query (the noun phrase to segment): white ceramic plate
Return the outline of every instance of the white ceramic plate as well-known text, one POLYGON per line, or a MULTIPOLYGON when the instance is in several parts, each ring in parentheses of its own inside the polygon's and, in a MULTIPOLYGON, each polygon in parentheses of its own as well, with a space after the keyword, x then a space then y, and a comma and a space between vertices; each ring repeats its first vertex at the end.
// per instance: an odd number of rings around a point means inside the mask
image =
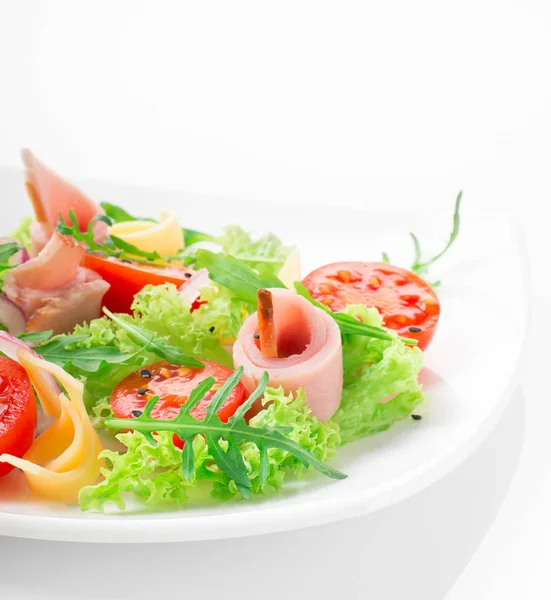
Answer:
MULTIPOLYGON (((350 476, 345 481, 333 482, 315 475, 272 499, 201 506, 194 505, 177 512, 126 514, 82 514, 77 508, 10 498, 10 483, 16 488, 18 474, 0 486, 0 534, 41 539, 106 542, 153 542, 201 540, 262 534, 308 527, 363 515, 406 498, 435 482, 465 459, 490 432, 513 390, 524 345, 528 311, 528 281, 520 233, 512 218, 494 215, 464 219, 459 238, 450 254, 434 270, 434 276, 445 281, 440 292, 443 313, 435 339, 426 354, 424 380, 431 403, 423 421, 404 420, 388 431, 341 448, 333 464, 350 476)), ((408 265, 412 254, 407 231, 416 231, 430 250, 438 250, 450 229, 450 205, 443 215, 389 214, 338 209, 259 205, 179 193, 94 183, 84 187, 92 197, 122 205, 137 215, 151 215, 163 207, 175 212, 188 227, 216 232, 225 224, 236 222, 253 231, 274 231, 287 242, 299 245, 302 253, 304 274, 319 265, 338 260, 378 260, 384 249, 397 264, 408 265)), ((0 169, 0 187, 6 232, 31 210, 23 190, 21 173, 0 169)))

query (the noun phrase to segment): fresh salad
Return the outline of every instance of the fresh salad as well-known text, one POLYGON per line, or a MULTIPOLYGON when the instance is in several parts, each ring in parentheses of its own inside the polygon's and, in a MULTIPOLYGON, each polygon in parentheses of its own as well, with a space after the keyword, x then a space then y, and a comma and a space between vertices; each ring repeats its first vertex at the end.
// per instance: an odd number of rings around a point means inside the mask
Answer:
POLYGON ((424 261, 418 239, 413 233, 414 263, 408 270, 392 264, 386 254, 374 262, 347 260, 322 266, 303 277, 298 247, 284 245, 274 234, 253 236, 238 225, 228 225, 221 234, 184 229, 175 215, 163 211, 158 219, 130 214, 116 204, 97 203, 45 166, 30 150, 24 150, 25 184, 34 212, 8 237, 0 238, 0 488, 11 478, 24 476, 28 493, 54 502, 78 503, 83 511, 125 510, 130 507, 181 508, 193 498, 221 501, 273 495, 294 478, 321 476, 338 481, 347 475, 330 465, 340 446, 387 429, 398 420, 422 418, 418 408, 425 400, 419 378, 424 352, 435 334, 441 309, 435 287, 424 279, 431 264, 447 251, 458 234, 461 193, 456 200, 452 233, 443 251, 424 261))

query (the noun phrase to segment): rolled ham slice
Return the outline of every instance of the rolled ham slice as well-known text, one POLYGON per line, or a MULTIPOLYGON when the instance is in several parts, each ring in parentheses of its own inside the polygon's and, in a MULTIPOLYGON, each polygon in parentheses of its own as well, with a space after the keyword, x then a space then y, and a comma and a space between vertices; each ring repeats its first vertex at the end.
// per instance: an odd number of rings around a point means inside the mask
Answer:
MULTIPOLYGON (((25 169, 25 185, 33 206, 37 222, 31 229, 32 244, 31 251, 34 257, 43 249, 55 229, 60 215, 70 223, 69 210, 74 211, 80 231, 86 231, 91 220, 98 214, 103 214, 102 209, 79 189, 68 182, 47 167, 28 149, 23 149, 21 154, 25 169)), ((108 233, 108 224, 99 221, 93 224, 94 240, 100 244, 108 233)))
POLYGON ((302 386, 305 390, 308 404, 314 415, 321 421, 329 419, 339 407, 343 384, 342 350, 340 330, 334 320, 326 313, 295 293, 288 290, 274 288, 270 290, 272 294, 273 316, 279 357, 269 358, 262 355, 255 335, 258 334, 258 319, 256 313, 250 316, 243 325, 233 349, 233 357, 236 368, 241 366, 245 369, 242 382, 250 393, 254 390, 266 370, 270 375, 269 385, 273 387, 282 386, 286 393, 294 393, 302 386))

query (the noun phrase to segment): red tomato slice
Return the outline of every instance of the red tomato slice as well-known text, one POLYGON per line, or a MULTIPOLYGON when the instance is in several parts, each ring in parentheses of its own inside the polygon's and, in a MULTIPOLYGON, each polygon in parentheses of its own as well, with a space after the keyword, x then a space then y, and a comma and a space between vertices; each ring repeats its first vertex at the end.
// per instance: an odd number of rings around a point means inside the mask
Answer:
MULTIPOLYGON (((21 458, 30 447, 35 437, 37 418, 37 412, 35 398, 29 378, 25 370, 16 362, 6 357, 0 357, 0 454, 7 453, 21 458)), ((0 463, 0 477, 11 471, 13 467, 5 463, 0 463)))
POLYGON ((429 284, 416 274, 401 268, 384 263, 368 262, 343 262, 330 264, 317 269, 304 278, 303 283, 313 297, 335 311, 343 310, 347 304, 361 304, 378 309, 383 316, 385 326, 396 331, 399 335, 417 340, 420 348, 425 349, 433 338, 440 314, 440 304, 437 296, 429 284))
POLYGON ((106 258, 91 254, 86 254, 81 265, 98 273, 111 287, 104 296, 103 305, 113 312, 130 313, 134 297, 139 292, 148 284, 159 285, 170 283, 179 287, 187 281, 193 272, 191 269, 187 269, 175 267, 156 267, 134 263, 113 258, 106 258))
MULTIPOLYGON (((193 389, 206 378, 212 376, 216 382, 214 386, 192 410, 191 415, 200 421, 205 417, 206 411, 216 391, 234 373, 231 369, 215 362, 204 360, 204 368, 196 369, 170 364, 164 361, 153 364, 132 373, 118 384, 112 392, 110 401, 113 412, 117 417, 130 419, 139 416, 150 398, 157 395, 160 399, 152 411, 152 417, 160 419, 171 419, 177 416, 181 407, 187 400, 193 389)), ((247 398, 244 386, 239 382, 217 413, 222 422, 227 422, 237 409, 247 398)), ((183 443, 178 437, 174 436, 175 444, 183 448, 183 443)))

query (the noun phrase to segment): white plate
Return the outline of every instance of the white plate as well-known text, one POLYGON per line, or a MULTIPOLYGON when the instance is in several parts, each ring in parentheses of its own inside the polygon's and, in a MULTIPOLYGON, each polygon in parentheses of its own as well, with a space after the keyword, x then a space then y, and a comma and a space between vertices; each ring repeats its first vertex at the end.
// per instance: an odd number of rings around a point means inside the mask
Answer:
MULTIPOLYGON (((190 507, 177 512, 129 514, 83 514, 76 508, 26 500, 17 502, 9 499, 9 482, 16 484, 18 475, 11 476, 0 487, 0 534, 41 539, 105 542, 154 542, 202 540, 255 535, 290 530, 337 521, 372 512, 419 492, 457 466, 485 438, 500 415, 514 387, 525 340, 528 312, 528 283, 521 235, 513 218, 496 215, 463 219, 460 235, 452 251, 433 272, 444 281, 441 291, 442 315, 436 337, 426 355, 425 388, 431 400, 430 408, 422 421, 405 420, 387 431, 342 448, 332 464, 350 475, 345 481, 333 482, 315 475, 272 499, 190 507)), ((450 227, 450 215, 387 214, 339 209, 259 205, 158 190, 149 190, 95 183, 84 186, 93 198, 120 204, 136 214, 149 215, 163 207, 174 211, 188 227, 216 232, 225 224, 236 222, 253 231, 273 231, 301 248, 304 272, 328 262, 340 260, 378 260, 383 249, 399 264, 408 265, 411 255, 407 231, 417 231, 429 250, 438 250, 450 227)), ((23 191, 21 173, 0 169, 0 196, 9 216, 2 225, 7 231, 31 210, 23 191)))

